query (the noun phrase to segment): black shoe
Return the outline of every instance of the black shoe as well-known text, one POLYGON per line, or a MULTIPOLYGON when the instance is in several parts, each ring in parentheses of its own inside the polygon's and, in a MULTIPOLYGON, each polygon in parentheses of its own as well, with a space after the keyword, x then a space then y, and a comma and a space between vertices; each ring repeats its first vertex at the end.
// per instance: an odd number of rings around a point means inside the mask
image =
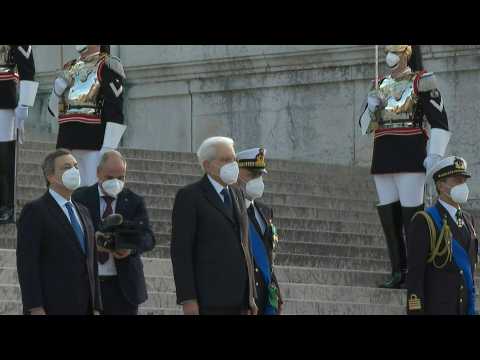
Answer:
POLYGON ((392 275, 390 279, 383 283, 378 286, 379 288, 394 289, 402 289, 405 283, 405 277, 403 273, 399 272, 397 272, 392 275))

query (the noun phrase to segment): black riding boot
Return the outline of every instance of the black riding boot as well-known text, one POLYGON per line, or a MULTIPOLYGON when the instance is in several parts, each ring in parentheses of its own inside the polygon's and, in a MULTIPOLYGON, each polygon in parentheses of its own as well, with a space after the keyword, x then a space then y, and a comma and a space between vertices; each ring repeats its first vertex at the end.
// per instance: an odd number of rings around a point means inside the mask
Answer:
POLYGON ((11 141, 9 142, 0 142, 0 224, 14 223, 14 202, 15 180, 15 141, 11 141))
POLYGON ((379 285, 380 288, 400 288, 400 286, 405 280, 404 275, 402 272, 402 266, 405 261, 406 265, 406 251, 403 236, 402 207, 399 201, 391 204, 377 206, 378 212, 386 240, 389 255, 391 263, 392 273, 391 278, 384 283, 379 285))

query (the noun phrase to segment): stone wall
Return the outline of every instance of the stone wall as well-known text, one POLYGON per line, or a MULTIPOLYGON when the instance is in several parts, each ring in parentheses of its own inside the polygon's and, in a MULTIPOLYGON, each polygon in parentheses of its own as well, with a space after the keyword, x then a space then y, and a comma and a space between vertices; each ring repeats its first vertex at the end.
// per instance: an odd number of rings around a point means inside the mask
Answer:
MULTIPOLYGON (((190 152, 194 151, 206 136, 225 135, 235 138, 238 148, 260 145, 266 146, 271 157, 339 164, 369 166, 373 138, 360 136, 357 124, 360 109, 370 81, 374 76, 374 46, 358 45, 301 45, 257 46, 245 45, 226 46, 178 45, 112 45, 112 53, 122 58, 128 79, 125 88, 125 110, 128 127, 123 143, 126 147, 190 152)), ((480 128, 478 120, 480 87, 480 45, 423 45, 422 50, 426 69, 437 73, 446 108, 454 134, 448 151, 463 155, 473 167, 475 174, 480 175, 478 135, 480 128)), ((55 74, 62 64, 76 55, 73 45, 56 46, 40 45, 34 47, 38 72, 37 77, 41 83, 40 93, 27 127, 29 138, 33 140, 54 140, 57 129, 56 123, 48 114, 46 108, 51 87, 55 74)), ((382 57, 381 73, 384 65, 382 57)))

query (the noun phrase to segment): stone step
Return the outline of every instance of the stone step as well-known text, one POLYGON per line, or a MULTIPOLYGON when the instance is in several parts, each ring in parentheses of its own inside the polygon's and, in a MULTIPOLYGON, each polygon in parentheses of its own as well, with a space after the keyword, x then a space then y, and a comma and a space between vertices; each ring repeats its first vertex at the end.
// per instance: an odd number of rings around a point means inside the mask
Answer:
POLYGON ((396 306, 384 305, 341 302, 325 302, 303 301, 289 301, 285 301, 284 310, 286 315, 290 314, 301 315, 406 315, 406 310, 404 306, 396 306))
MULTIPOLYGON (((370 200, 376 198, 376 192, 372 190, 361 190, 351 187, 351 185, 337 185, 333 184, 315 185, 274 181, 266 182, 266 188, 268 193, 293 194, 310 194, 319 196, 326 195, 333 195, 338 194, 344 197, 349 197, 353 198, 370 200)), ((151 188, 154 193, 162 194, 160 189, 173 187, 177 191, 182 187, 193 182, 183 178, 182 175, 174 176, 179 178, 175 182, 174 178, 161 179, 160 176, 164 177, 168 175, 161 175, 154 178, 150 178, 144 174, 140 176, 133 175, 129 173, 127 176, 127 182, 129 187, 144 192, 146 188, 151 188)), ((19 173, 18 177, 20 185, 24 186, 41 184, 44 180, 43 176, 37 173, 33 174, 19 173)))
MULTIPOLYGON (((287 168, 297 172, 313 173, 317 172, 334 173, 338 173, 344 176, 356 175, 369 176, 371 170, 366 167, 352 167, 330 164, 321 164, 313 162, 297 161, 277 159, 268 159, 268 168, 272 170, 287 168)), ((125 156, 127 160, 135 160, 139 159, 151 161, 169 160, 167 161, 189 163, 197 165, 198 163, 196 155, 193 153, 172 152, 145 150, 125 148, 119 148, 120 152, 125 156)), ((40 154, 41 158, 45 157, 46 153, 52 151, 56 145, 52 144, 40 144, 24 143, 21 148, 21 156, 34 154, 40 154)))
POLYGON ((353 271, 357 270, 362 271, 383 272, 387 273, 391 270, 390 262, 386 259, 382 260, 372 259, 367 259, 348 257, 327 256, 303 254, 293 254, 277 252, 275 258, 275 265, 284 266, 315 268, 335 269, 349 271, 353 271))
MULTIPOLYGON (((283 315, 356 315, 360 314, 365 315, 405 315, 405 307, 401 306, 370 304, 365 304, 342 302, 330 302, 302 301, 285 299, 284 310, 283 315)), ((151 298, 146 303, 141 305, 139 309, 139 315, 183 315, 181 308, 178 306, 174 307, 168 296, 161 294, 160 296, 151 298), (172 305, 170 308, 165 306, 172 305)), ((10 301, 0 301, 0 315, 21 315, 22 309, 22 305, 20 301, 10 301)))
MULTIPOLYGON (((278 230, 280 237, 283 229, 290 229, 296 231, 304 231, 346 233, 350 233, 360 235, 380 235, 382 230, 379 224, 358 223, 352 222, 327 221, 313 220, 287 219, 277 218, 275 224, 278 230)), ((160 220, 158 221, 154 220, 150 221, 151 227, 154 232, 165 233, 171 233, 171 221, 160 220)), ((1 234, 8 236, 14 236, 16 233, 16 229, 15 225, 8 224, 6 225, 1 225, 5 231, 1 234)))
POLYGON ((386 247, 359 246, 343 245, 328 243, 318 243, 300 242, 280 241, 275 251, 279 254, 307 254, 313 256, 349 257, 351 258, 385 260, 388 260, 388 255, 386 247))
MULTIPOLYGON (((273 207, 296 208, 308 209, 315 212, 319 209, 326 211, 333 210, 338 212, 347 211, 366 213, 376 213, 375 202, 351 199, 337 199, 330 197, 315 197, 272 194, 266 193, 262 198, 263 202, 273 207)), ((26 187, 18 186, 18 205, 23 206, 28 202, 38 198, 44 195, 46 191, 46 187, 26 187)), ((148 208, 173 208, 174 196, 147 195, 139 193, 143 197, 148 208)))
MULTIPOLYGON (((303 193, 300 187, 295 184, 278 184, 266 189, 265 195, 292 195, 303 198, 307 197, 310 198, 329 197, 333 196, 340 199, 351 199, 364 200, 372 202, 376 200, 376 194, 372 192, 360 192, 350 187, 342 187, 318 186, 315 188, 306 189, 303 193)), ((167 196, 174 197, 183 186, 172 184, 149 183, 145 182, 129 181, 128 186, 134 191, 144 195, 148 195, 167 196)), ((43 186, 44 180, 43 175, 25 175, 18 177, 17 182, 20 187, 30 187, 37 188, 41 183, 43 186)))
MULTIPOLYGON (((354 302, 366 304, 378 305, 405 306, 406 302, 406 290, 393 290, 340 286, 310 285, 312 284, 297 284, 279 283, 283 298, 290 302, 306 301, 317 302, 354 302)), ((147 301, 141 305, 142 307, 153 308, 173 308, 182 309, 176 303, 176 295, 174 291, 149 291, 147 301)), ((0 284, 0 298, 5 301, 21 302, 21 291, 19 285, 12 285, 0 284)))
MULTIPOLYGON (((284 229, 279 229, 278 232, 281 244, 283 241, 295 243, 329 244, 342 245, 354 247, 361 246, 385 248, 385 241, 382 235, 363 235, 348 233, 339 233, 323 231, 304 231, 284 229)), ((16 243, 16 234, 15 225, 1 225, 2 229, 2 236, 0 236, 0 248, 14 248, 16 243)), ((171 238, 170 231, 166 232, 155 232, 156 245, 169 246, 171 238)))
MULTIPOLYGON (((324 191, 324 189, 329 187, 335 189, 351 189, 351 182, 327 182, 324 180, 316 178, 313 180, 307 177, 300 179, 296 178, 291 180, 287 177, 268 174, 264 179, 267 188, 273 191, 291 191, 307 193, 318 191, 324 191), (292 188, 294 185, 299 189, 292 188)), ((180 186, 184 186, 197 181, 201 179, 201 175, 199 172, 194 174, 181 174, 131 170, 129 166, 127 173, 127 182, 142 182, 162 184, 174 184, 180 186)), ((42 175, 40 164, 31 162, 23 162, 19 164, 18 173, 18 177, 38 176, 42 175)), ((375 193, 376 191, 373 182, 362 182, 354 187, 360 192, 375 193)))
MULTIPOLYGON (((339 182, 348 183, 352 183, 371 182, 370 175, 363 173, 361 168, 351 168, 339 167, 334 170, 322 167, 315 171, 315 164, 309 165, 308 167, 296 169, 291 167, 291 163, 287 162, 282 166, 268 166, 269 178, 281 179, 280 178, 288 179, 293 181, 307 178, 308 176, 323 177, 330 181, 334 180, 339 182)), ((126 158, 129 169, 139 171, 151 171, 165 173, 200 175, 202 174, 200 166, 195 163, 161 160, 150 160, 126 158)), ((41 164, 47 152, 21 150, 19 160, 20 163, 27 162, 41 164)))

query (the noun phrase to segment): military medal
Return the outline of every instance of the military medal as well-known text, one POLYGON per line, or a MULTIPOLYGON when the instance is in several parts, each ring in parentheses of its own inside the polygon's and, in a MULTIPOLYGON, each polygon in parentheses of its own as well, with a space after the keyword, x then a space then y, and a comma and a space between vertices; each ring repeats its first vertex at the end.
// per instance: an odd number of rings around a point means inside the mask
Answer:
POLYGON ((463 221, 461 210, 459 210, 461 209, 457 210, 456 215, 456 223, 459 228, 460 228, 464 226, 464 219, 463 221))
POLYGON ((278 237, 275 225, 273 225, 273 223, 271 219, 269 219, 269 224, 271 228, 273 237, 273 248, 275 249, 276 246, 278 242, 278 237))

